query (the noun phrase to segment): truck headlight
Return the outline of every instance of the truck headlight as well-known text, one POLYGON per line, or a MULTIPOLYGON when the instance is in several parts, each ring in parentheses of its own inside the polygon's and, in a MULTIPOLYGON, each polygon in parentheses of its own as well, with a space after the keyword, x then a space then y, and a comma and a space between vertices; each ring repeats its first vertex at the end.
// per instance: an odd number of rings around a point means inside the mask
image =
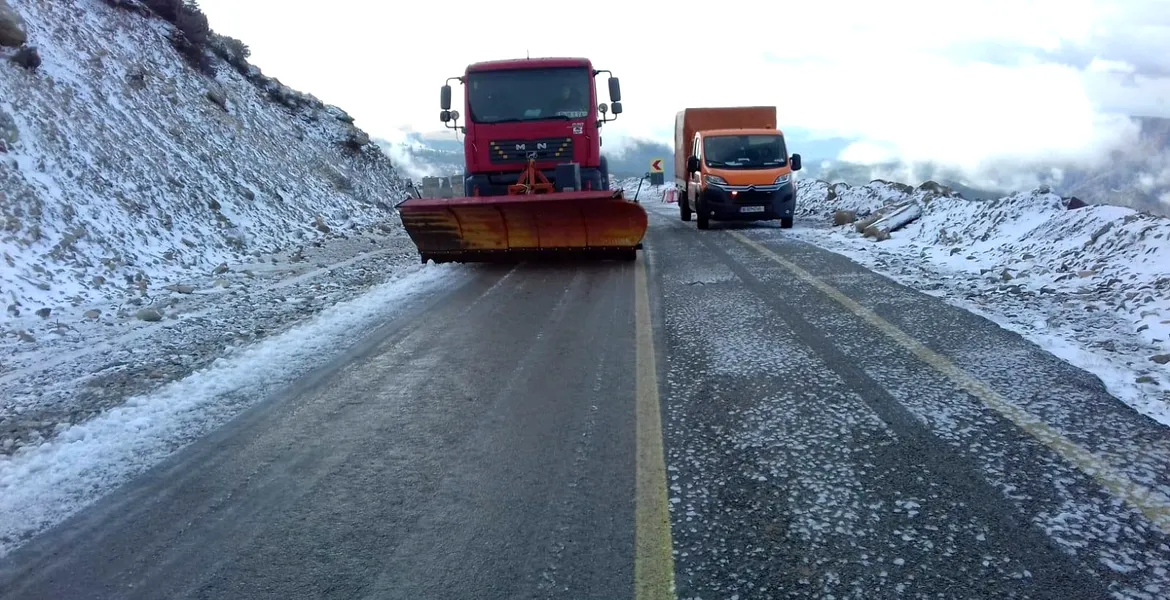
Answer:
POLYGON ((727 183, 723 178, 715 175, 705 175, 705 183, 709 184, 722 185, 726 185, 727 183))

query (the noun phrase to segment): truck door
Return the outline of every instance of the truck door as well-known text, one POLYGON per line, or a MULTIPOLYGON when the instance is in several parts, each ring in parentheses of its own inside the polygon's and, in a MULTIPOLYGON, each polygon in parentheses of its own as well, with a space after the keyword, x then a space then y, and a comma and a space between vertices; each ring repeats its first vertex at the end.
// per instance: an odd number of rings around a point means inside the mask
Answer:
MULTIPOLYGON (((701 169, 700 171, 688 174, 687 198, 688 206, 693 210, 697 210, 698 199, 698 195, 701 191, 701 169)), ((692 141, 691 151, 689 156, 698 156, 702 165, 701 146, 701 134, 696 134, 692 141)))

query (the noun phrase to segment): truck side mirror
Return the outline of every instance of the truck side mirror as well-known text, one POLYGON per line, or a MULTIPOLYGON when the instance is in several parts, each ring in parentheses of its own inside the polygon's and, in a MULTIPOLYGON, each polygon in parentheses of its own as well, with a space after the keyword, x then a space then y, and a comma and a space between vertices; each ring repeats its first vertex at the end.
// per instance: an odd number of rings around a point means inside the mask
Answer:
MULTIPOLYGON (((616 103, 621 101, 621 96, 619 78, 611 76, 608 79, 609 94, 611 102, 616 103)), ((615 115, 617 112, 615 109, 615 115)))
POLYGON ((799 171, 802 167, 801 158, 801 154, 793 154, 791 157, 791 167, 793 171, 799 171))
POLYGON ((620 101, 616 101, 612 103, 612 112, 615 116, 622 113, 622 105, 620 101))
POLYGON ((687 169, 689 173, 699 172, 700 168, 699 160, 697 156, 690 156, 687 161, 687 169))
POLYGON ((451 99, 452 91, 450 85, 444 84, 441 89, 441 109, 445 111, 449 110, 451 107, 451 99))
POLYGON ((440 114, 440 118, 441 122, 446 123, 451 120, 451 115, 449 110, 442 110, 440 114))

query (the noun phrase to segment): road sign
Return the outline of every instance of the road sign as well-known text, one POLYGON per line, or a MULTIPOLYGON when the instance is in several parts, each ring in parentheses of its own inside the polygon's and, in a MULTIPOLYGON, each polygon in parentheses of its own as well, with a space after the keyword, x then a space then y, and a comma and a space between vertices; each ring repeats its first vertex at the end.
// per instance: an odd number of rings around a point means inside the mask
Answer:
POLYGON ((659 158, 651 160, 651 165, 650 169, 651 173, 664 173, 664 166, 663 168, 664 159, 659 158))

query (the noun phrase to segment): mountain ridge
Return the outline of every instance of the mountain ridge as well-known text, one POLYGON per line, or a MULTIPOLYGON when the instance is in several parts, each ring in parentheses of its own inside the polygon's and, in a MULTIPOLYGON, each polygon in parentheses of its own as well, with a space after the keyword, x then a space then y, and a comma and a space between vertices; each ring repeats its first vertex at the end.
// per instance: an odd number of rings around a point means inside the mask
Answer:
MULTIPOLYGON (((1087 203, 1123 206, 1158 214, 1170 215, 1170 119, 1140 116, 1132 118, 1140 127, 1135 145, 1109 153, 1109 163, 1104 167, 1086 167, 1054 161, 1020 165, 987 166, 978 178, 957 168, 936 162, 895 160, 871 164, 843 161, 827 154, 842 152, 853 140, 843 137, 817 138, 802 128, 786 128, 793 131, 790 152, 802 154, 805 163, 800 178, 846 183, 856 186, 877 180, 899 181, 915 187, 929 180, 945 185, 971 199, 995 199, 1044 186, 1064 196, 1074 196, 1087 203), (1027 184, 997 183, 1024 180, 1027 184)), ((463 170, 462 144, 453 137, 444 140, 443 132, 423 133, 409 132, 405 141, 394 144, 381 139, 378 144, 400 163, 404 162, 423 174, 459 175, 463 170)), ((635 138, 621 140, 618 152, 608 152, 611 172, 615 177, 641 176, 648 171, 653 158, 666 158, 666 181, 673 180, 673 149, 665 143, 635 138)))

